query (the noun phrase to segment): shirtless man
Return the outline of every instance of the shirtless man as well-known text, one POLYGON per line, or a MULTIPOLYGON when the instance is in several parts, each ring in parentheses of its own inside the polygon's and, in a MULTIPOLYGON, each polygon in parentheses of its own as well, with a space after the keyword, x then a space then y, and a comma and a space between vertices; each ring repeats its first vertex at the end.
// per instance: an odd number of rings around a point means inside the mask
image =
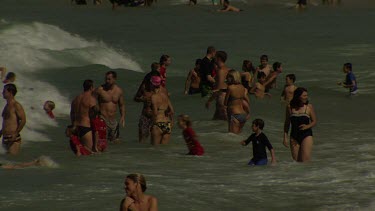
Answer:
POLYGON ((205 107, 209 108, 210 103, 214 98, 216 101, 216 110, 213 119, 216 120, 227 120, 227 108, 224 104, 224 100, 226 95, 227 89, 227 83, 225 82, 230 68, 227 67, 225 63, 227 59, 227 55, 226 52, 222 51, 217 51, 216 53, 215 60, 218 66, 218 70, 215 78, 216 84, 215 90, 214 90, 212 95, 208 100, 205 107))
POLYGON ((260 58, 260 63, 261 63, 258 68, 259 73, 260 72, 264 72, 266 76, 267 77, 270 73, 272 69, 271 65, 268 64, 268 56, 266 55, 262 55, 260 58))
POLYGON ((0 132, 0 137, 3 136, 2 144, 9 154, 15 155, 19 153, 21 144, 21 140, 20 133, 24 126, 26 122, 26 117, 25 113, 21 104, 15 100, 15 96, 17 92, 17 87, 13 84, 8 84, 4 86, 3 93, 3 97, 7 102, 4 108, 2 113, 3 121, 2 129, 0 132))
POLYGON ((288 104, 289 104, 293 97, 294 93, 294 92, 297 88, 298 87, 294 84, 296 79, 296 78, 294 74, 288 74, 286 77, 286 84, 283 91, 281 96, 283 101, 288 104))
POLYGON ((71 111, 70 115, 71 119, 71 124, 76 127, 77 127, 78 133, 79 138, 83 145, 89 149, 93 149, 93 136, 91 128, 89 112, 90 108, 96 106, 96 100, 93 95, 94 87, 92 80, 84 80, 83 87, 84 91, 73 100, 71 106, 71 111))
POLYGON ((125 124, 125 104, 123 91, 116 83, 117 73, 113 71, 106 72, 105 84, 97 88, 95 92, 98 97, 98 100, 101 114, 106 123, 107 127, 107 140, 112 142, 113 141, 119 141, 119 124, 116 119, 117 105, 119 108, 121 117, 120 118, 120 123, 124 128, 125 124))

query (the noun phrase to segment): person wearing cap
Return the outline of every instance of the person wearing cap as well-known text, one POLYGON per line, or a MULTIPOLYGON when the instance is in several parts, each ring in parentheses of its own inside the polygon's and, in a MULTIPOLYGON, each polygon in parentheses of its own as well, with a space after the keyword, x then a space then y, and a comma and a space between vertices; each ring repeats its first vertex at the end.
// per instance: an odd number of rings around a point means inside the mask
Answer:
POLYGON ((154 145, 163 144, 167 144, 169 141, 172 127, 174 110, 172 105, 167 94, 166 94, 161 90, 161 86, 162 80, 160 76, 152 76, 151 79, 152 91, 153 93, 151 97, 153 125, 151 129, 151 143, 154 145))

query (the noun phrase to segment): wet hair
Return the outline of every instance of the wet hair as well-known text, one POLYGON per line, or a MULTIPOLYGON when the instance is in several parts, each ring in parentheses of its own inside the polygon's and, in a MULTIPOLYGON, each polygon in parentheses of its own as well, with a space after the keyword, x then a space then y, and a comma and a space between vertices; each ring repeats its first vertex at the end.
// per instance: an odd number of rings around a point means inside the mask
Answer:
POLYGON ((219 59, 223 62, 226 62, 227 58, 227 53, 224 51, 217 51, 216 54, 217 59, 219 59))
POLYGON ((350 69, 348 70, 352 71, 352 63, 346 63, 345 62, 344 67, 350 69))
POLYGON ((254 72, 255 70, 255 69, 251 61, 249 60, 243 60, 242 70, 246 72, 254 72))
POLYGON ((260 60, 264 60, 268 61, 268 56, 266 55, 261 55, 260 60))
POLYGON ((126 176, 126 178, 131 180, 136 183, 139 183, 141 186, 142 192, 145 192, 147 188, 146 183, 146 181, 143 175, 138 173, 134 173, 136 174, 130 174, 126 176))
POLYGON ((273 63, 273 70, 276 71, 277 71, 277 69, 281 67, 282 63, 278 62, 274 62, 276 63, 273 63))
POLYGON ((112 75, 113 77, 113 78, 117 79, 117 73, 114 71, 109 71, 104 75, 109 76, 107 75, 112 75))
POLYGON ((158 71, 159 67, 160 69, 160 64, 156 62, 153 62, 151 65, 151 71, 158 71))
POLYGON ((215 47, 211 46, 210 45, 207 49, 207 54, 210 54, 216 51, 215 47))
POLYGON ((262 78, 266 78, 266 74, 263 72, 258 72, 257 77, 258 80, 262 78))
POLYGON ((241 84, 241 76, 239 72, 233 69, 229 70, 229 71, 227 76, 233 79, 231 80, 233 81, 228 81, 232 84, 241 84))
POLYGON ((90 90, 93 86, 93 81, 89 79, 88 79, 84 81, 83 85, 84 91, 86 91, 90 90))
POLYGON ((171 57, 167 55, 163 55, 161 56, 159 61, 160 65, 164 65, 166 61, 171 57))
POLYGON ((264 126, 264 121, 261 119, 256 119, 254 120, 253 120, 252 124, 258 127, 262 130, 263 130, 264 126))
POLYGON ((182 114, 178 116, 188 127, 191 127, 192 126, 192 122, 189 116, 184 114, 182 114))
POLYGON ((296 78, 295 74, 289 74, 285 76, 290 79, 294 82, 296 81, 296 78))
POLYGON ((44 103, 52 110, 55 108, 55 103, 52 101, 49 100, 44 103))
POLYGON ((202 61, 202 59, 196 59, 195 64, 196 65, 200 65, 202 61))
POLYGON ((16 76, 17 75, 13 72, 8 72, 5 78, 5 80, 10 80, 15 78, 16 76))
POLYGON ((11 93, 14 97, 15 96, 17 92, 17 88, 16 87, 14 84, 6 84, 4 87, 4 89, 11 93))
POLYGON ((300 96, 304 93, 302 92, 307 92, 307 89, 306 89, 302 87, 298 87, 294 92, 293 98, 290 102, 290 106, 292 109, 294 109, 292 108, 297 109, 303 106, 305 104, 301 101, 300 96))

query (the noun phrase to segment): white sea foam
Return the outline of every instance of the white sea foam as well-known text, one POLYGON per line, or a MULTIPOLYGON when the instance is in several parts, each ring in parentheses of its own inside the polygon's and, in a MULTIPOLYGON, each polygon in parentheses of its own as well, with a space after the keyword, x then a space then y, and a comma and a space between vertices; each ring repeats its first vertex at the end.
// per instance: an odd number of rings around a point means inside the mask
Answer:
MULTIPOLYGON (((51 69, 56 69, 68 67, 83 66, 93 64, 100 64, 105 65, 111 68, 122 68, 137 71, 141 71, 140 66, 125 53, 114 49, 108 46, 104 42, 98 41, 89 41, 77 35, 71 34, 56 26, 36 22, 24 24, 14 23, 10 23, 5 20, 1 20, 0 39, 1 52, 0 53, 0 66, 5 66, 8 71, 15 72, 17 76, 16 83, 18 91, 16 98, 23 106, 27 116, 27 123, 21 134, 26 141, 49 141, 48 135, 39 131, 45 131, 50 127, 58 127, 57 122, 48 118, 42 108, 45 101, 50 100, 54 101, 56 105, 54 112, 56 117, 65 117, 69 114, 70 104, 69 100, 52 85, 46 81, 42 81, 38 78, 33 78, 30 73, 35 73, 42 70, 51 69)), ((0 100, 0 108, 4 107, 6 101, 0 100)))

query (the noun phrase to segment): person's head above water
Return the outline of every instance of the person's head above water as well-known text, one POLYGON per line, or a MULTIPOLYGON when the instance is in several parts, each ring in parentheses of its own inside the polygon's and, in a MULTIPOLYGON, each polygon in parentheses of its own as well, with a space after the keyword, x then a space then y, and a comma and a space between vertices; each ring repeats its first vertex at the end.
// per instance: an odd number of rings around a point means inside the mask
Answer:
POLYGON ((167 55, 162 55, 160 58, 159 62, 161 66, 162 65, 165 66, 169 66, 171 63, 171 57, 167 55))
POLYGON ((343 71, 346 73, 350 72, 351 70, 352 72, 352 63, 345 63, 343 66, 343 71))
POLYGON ((216 53, 216 50, 214 46, 210 46, 208 47, 206 52, 207 56, 214 57, 216 53))
POLYGON ((233 69, 232 69, 228 72, 227 77, 227 83, 228 85, 235 84, 241 84, 241 76, 239 72, 233 69))
POLYGON ((85 80, 83 84, 83 88, 85 92, 88 91, 92 90, 94 89, 94 85, 92 80, 88 79, 86 80, 85 80))
POLYGON ((293 98, 290 103, 291 108, 298 109, 302 107, 307 104, 308 104, 308 100, 307 89, 306 89, 302 87, 298 87, 294 92, 293 98))
POLYGON ((4 83, 5 82, 14 82, 16 79, 16 74, 13 72, 8 72, 6 76, 5 77, 4 83))
POLYGON ((134 194, 137 194, 138 191, 145 192, 147 188, 147 186, 145 178, 142 174, 136 173, 134 174, 130 174, 126 176, 124 184, 125 186, 125 190, 128 196, 130 196, 134 194))
POLYGON ((46 112, 49 112, 53 110, 54 108, 55 110, 55 103, 52 101, 49 100, 45 102, 43 108, 46 112))
POLYGON ((15 85, 13 84, 6 84, 3 89, 3 98, 5 99, 9 99, 10 97, 14 97, 17 93, 17 89, 15 85))

